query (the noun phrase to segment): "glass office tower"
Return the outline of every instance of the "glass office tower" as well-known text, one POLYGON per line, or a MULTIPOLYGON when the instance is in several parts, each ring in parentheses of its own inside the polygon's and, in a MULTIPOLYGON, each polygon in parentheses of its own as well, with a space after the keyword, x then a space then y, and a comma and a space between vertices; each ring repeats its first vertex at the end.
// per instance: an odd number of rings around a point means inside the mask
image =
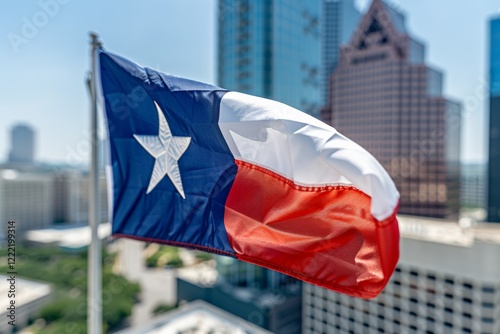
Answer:
POLYGON ((354 5, 353 1, 326 0, 322 2, 324 18, 321 23, 322 33, 322 43, 321 47, 322 53, 322 97, 321 95, 322 106, 327 105, 330 87, 329 80, 331 75, 338 65, 340 57, 340 46, 348 43, 360 18, 360 13, 354 5))
POLYGON ((218 50, 218 84, 222 87, 279 101, 318 117, 319 111, 326 98, 328 76, 338 61, 338 51, 341 43, 346 43, 351 35, 360 15, 355 8, 352 0, 315 0, 311 1, 289 0, 243 0, 233 1, 219 0, 218 50))
POLYGON ((490 115, 489 138, 489 154, 488 169, 487 218, 488 222, 500 222, 500 17, 490 21, 490 40, 489 38, 490 52, 489 72, 490 80, 490 115))

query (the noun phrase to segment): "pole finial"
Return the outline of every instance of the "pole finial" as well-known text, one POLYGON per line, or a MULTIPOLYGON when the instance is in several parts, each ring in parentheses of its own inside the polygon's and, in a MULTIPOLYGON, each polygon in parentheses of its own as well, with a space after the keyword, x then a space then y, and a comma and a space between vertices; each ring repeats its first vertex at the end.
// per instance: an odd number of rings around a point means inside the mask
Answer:
POLYGON ((97 49, 101 47, 102 45, 101 40, 100 42, 99 36, 96 32, 92 32, 92 30, 89 34, 91 38, 91 44, 93 49, 97 49))

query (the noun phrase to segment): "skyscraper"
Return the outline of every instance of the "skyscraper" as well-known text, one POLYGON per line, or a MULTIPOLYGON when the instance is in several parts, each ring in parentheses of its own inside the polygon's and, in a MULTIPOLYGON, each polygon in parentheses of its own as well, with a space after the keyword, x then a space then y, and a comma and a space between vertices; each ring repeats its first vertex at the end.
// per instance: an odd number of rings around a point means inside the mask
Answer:
POLYGON ((400 213, 441 218, 458 218, 460 187, 460 105, 444 98, 442 94, 442 73, 427 66, 424 59, 425 46, 413 38, 407 32, 403 15, 380 0, 374 0, 368 11, 361 20, 349 44, 342 47, 339 64, 331 79, 331 93, 328 107, 322 111, 322 118, 327 122, 331 122, 335 128, 367 149, 379 160, 394 180, 401 194, 400 213))
POLYGON ((35 133, 33 129, 29 126, 25 124, 18 124, 11 129, 11 149, 9 155, 8 162, 12 163, 33 164, 34 160, 35 146, 35 133))
POLYGON ((330 0, 322 0, 323 10, 321 24, 322 32, 321 36, 322 60, 322 81, 321 85, 322 93, 322 106, 326 105, 328 101, 329 91, 330 86, 329 81, 330 76, 337 66, 339 62, 340 50, 340 46, 346 44, 352 35, 360 18, 360 13, 354 5, 354 1, 330 0))
POLYGON ((304 1, 296 0, 245 0, 233 1, 219 0, 218 52, 218 84, 222 87, 283 102, 318 117, 325 90, 324 86, 327 73, 337 64, 337 51, 341 43, 347 41, 359 17, 352 0, 329 1, 325 0, 304 1))
POLYGON ((491 222, 500 222, 500 176, 498 172, 500 169, 500 18, 490 20, 490 40, 489 38, 490 52, 489 72, 490 80, 490 116, 489 139, 489 154, 488 171, 487 220, 491 222))

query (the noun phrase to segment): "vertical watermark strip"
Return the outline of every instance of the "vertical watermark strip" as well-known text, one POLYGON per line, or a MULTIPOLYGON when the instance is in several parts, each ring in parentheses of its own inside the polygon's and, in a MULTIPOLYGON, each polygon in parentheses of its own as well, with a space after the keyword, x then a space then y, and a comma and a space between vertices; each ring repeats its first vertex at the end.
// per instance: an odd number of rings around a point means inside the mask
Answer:
POLYGON ((9 302, 7 309, 8 324, 15 328, 16 316, 16 274, 17 276, 16 267, 16 230, 15 221, 8 221, 7 226, 7 264, 8 268, 7 277, 8 286, 7 295, 9 302))

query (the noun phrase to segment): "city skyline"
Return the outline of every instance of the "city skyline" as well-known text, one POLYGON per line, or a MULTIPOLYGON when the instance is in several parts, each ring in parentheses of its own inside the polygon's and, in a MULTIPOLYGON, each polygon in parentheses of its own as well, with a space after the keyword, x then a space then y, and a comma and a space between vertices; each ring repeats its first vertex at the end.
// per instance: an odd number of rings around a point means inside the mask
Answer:
POLYGON ((407 30, 405 15, 388 7, 381 0, 373 0, 370 9, 362 18, 350 43, 342 47, 339 65, 331 77, 329 105, 322 110, 323 120, 373 154, 393 179, 400 193, 399 214, 458 219, 460 185, 460 104, 446 99, 442 94, 442 73, 428 66, 425 57, 428 49, 407 30))
MULTIPOLYGON (((0 24, 1 46, 6 51, 4 61, 0 65, 2 98, 0 102, 0 161, 6 161, 9 150, 8 129, 18 122, 29 123, 37 132, 37 157, 42 161, 69 163, 85 163, 88 159, 88 97, 84 81, 89 68, 89 31, 94 30, 100 33, 105 46, 138 62, 174 74, 210 83, 216 83, 216 1, 175 1, 146 8, 134 3, 122 3, 119 8, 109 4, 92 1, 81 3, 58 0, 47 0, 25 5, 8 3, 6 11, 10 13, 0 24), (114 13, 110 25, 109 16, 100 13, 114 13)), ((500 15, 498 4, 491 0, 480 2, 468 1, 450 10, 449 5, 427 1, 398 0, 388 2, 408 16, 409 31, 428 46, 427 62, 445 73, 445 96, 464 102, 462 162, 485 161, 487 149, 487 39, 487 23, 491 17, 500 15), (449 27, 454 27, 452 36, 449 27)), ((370 1, 358 0, 357 5, 365 12, 370 1)))

